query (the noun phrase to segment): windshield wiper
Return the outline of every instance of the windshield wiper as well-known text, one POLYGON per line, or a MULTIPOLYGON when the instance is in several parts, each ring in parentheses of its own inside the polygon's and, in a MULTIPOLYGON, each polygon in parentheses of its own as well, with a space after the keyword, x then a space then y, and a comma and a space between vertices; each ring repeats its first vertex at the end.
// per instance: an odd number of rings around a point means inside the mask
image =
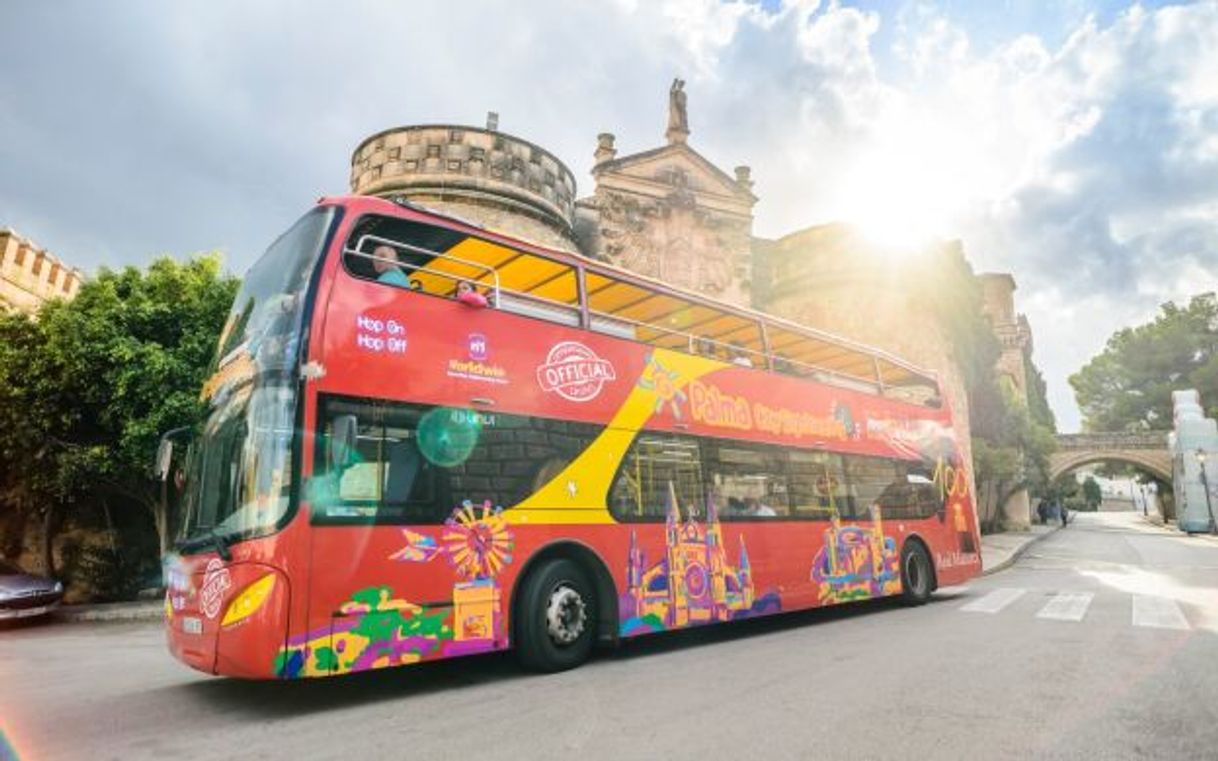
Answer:
POLYGON ((205 537, 216 550, 220 558, 226 562, 231 561, 231 554, 227 543, 223 536, 216 532, 214 527, 208 527, 205 537))
POLYGON ((222 560, 231 562, 231 554, 227 541, 224 536, 216 532, 215 527, 199 527, 199 531, 179 541, 178 546, 180 551, 194 551, 208 547, 214 548, 222 560))

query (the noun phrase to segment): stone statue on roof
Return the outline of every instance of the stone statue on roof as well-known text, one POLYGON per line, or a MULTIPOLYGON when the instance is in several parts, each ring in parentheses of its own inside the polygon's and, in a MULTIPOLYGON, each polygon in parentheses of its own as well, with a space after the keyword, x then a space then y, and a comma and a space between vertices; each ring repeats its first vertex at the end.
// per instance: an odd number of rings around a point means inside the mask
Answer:
POLYGON ((670 88, 669 95, 669 115, 666 136, 670 143, 684 142, 689 133, 687 114, 687 97, 684 88, 685 82, 679 78, 675 78, 670 88))

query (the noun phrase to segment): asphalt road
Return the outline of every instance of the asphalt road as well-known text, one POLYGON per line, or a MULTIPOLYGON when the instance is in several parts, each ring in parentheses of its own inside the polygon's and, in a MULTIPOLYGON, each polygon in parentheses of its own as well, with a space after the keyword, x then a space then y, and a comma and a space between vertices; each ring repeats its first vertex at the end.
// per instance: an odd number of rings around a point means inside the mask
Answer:
POLYGON ((57 624, 0 630, 0 724, 22 759, 98 758, 591 759, 840 759, 938 758, 1218 759, 1218 541, 1172 535, 1127 514, 1087 515, 1036 545, 1013 567, 962 588, 942 590, 931 604, 913 610, 883 601, 650 638, 602 655, 580 670, 552 676, 523 675, 509 656, 496 655, 337 679, 286 683, 249 683, 197 675, 169 659, 158 626, 143 624, 57 624))

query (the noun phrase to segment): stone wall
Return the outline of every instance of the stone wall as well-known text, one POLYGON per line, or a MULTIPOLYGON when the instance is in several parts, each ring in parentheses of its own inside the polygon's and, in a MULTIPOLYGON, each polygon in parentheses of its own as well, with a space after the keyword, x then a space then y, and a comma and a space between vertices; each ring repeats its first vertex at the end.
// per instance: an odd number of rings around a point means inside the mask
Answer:
POLYGON ((71 299, 76 295, 82 280, 81 274, 75 269, 67 266, 57 258, 8 228, 0 228, 0 309, 34 313, 45 301, 55 298, 71 299))

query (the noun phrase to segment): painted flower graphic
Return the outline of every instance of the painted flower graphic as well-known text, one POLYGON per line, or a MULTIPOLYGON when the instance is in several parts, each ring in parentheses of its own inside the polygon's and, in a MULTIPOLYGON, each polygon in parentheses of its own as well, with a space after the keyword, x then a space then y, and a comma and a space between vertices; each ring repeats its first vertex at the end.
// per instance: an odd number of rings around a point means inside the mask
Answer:
POLYGON ((668 370, 653 354, 648 354, 647 363, 651 378, 643 377, 638 382, 638 387, 655 392, 656 397, 655 412, 659 413, 667 403, 675 419, 682 419, 681 405, 687 401, 687 395, 677 387, 676 383, 680 376, 676 371, 668 370))
POLYGON ((470 500, 465 500, 445 522, 445 528, 441 538, 446 556, 458 574, 468 580, 488 579, 493 577, 506 565, 511 562, 514 540, 501 508, 493 506, 489 500, 476 507, 470 500))

